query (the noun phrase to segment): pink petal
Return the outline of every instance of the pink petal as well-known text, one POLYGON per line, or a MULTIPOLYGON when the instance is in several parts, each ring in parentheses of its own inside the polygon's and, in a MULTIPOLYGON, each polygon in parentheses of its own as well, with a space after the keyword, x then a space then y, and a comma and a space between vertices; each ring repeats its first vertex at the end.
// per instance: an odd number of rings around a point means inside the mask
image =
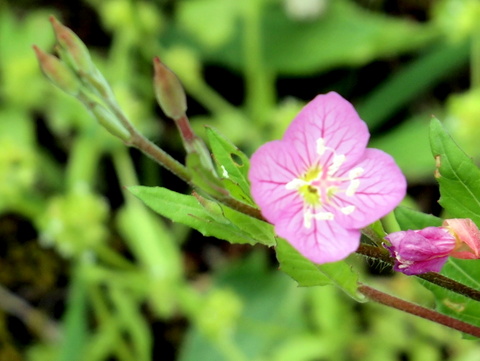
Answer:
POLYGON ((480 257, 480 232, 474 222, 470 219, 448 219, 443 222, 443 226, 450 230, 456 238, 460 243, 456 251, 451 254, 453 257, 460 258, 472 259, 480 257), (467 249, 463 249, 462 244, 463 242, 467 247, 467 249))
POLYGON ((297 212, 294 210, 289 210, 284 213, 284 217, 275 224, 275 230, 278 235, 286 240, 305 257, 313 262, 320 264, 330 262, 335 262, 343 259, 357 250, 360 242, 360 231, 356 230, 347 230, 338 225, 335 221, 317 220, 312 221, 312 226, 308 229, 304 227, 304 223, 303 212, 297 212))
POLYGON ((401 272, 407 275, 416 275, 431 272, 440 272, 442 268, 447 261, 449 256, 444 256, 438 258, 430 259, 423 261, 419 261, 414 263, 410 265, 406 265, 398 262, 396 262, 394 266, 394 271, 401 272))
MULTIPOLYGON (((325 141, 325 146, 334 149, 337 155, 346 155, 347 158, 343 166, 347 168, 356 162, 362 155, 366 147, 369 138, 369 134, 367 126, 359 117, 352 105, 346 100, 335 92, 331 92, 325 95, 319 95, 305 106, 293 121, 287 130, 283 139, 298 151, 302 159, 302 167, 313 165, 318 158, 317 147, 317 140, 321 138, 325 141)), ((325 156, 331 156, 331 152, 326 152, 325 156)))
POLYGON ((455 239, 449 232, 442 228, 438 227, 428 227, 421 230, 413 230, 401 231, 392 233, 385 237, 392 245, 389 249, 394 251, 401 259, 415 262, 424 261, 435 258, 444 257, 448 256, 455 246, 455 239))
POLYGON ((360 183, 359 187, 354 195, 339 194, 336 198, 338 209, 352 204, 356 208, 352 214, 345 215, 338 211, 335 214, 335 218, 339 224, 346 228, 355 229, 363 228, 384 216, 394 209, 404 197, 406 193, 407 182, 401 171, 391 156, 377 149, 366 149, 364 157, 355 167, 360 167, 364 170, 363 174, 359 177, 360 183))
POLYGON ((298 212, 302 212, 303 204, 303 199, 296 190, 286 190, 286 184, 294 179, 304 171, 299 169, 298 158, 294 149, 285 145, 284 141, 275 141, 264 144, 256 151, 251 158, 249 175, 252 196, 260 208, 264 217, 270 222, 275 224, 278 218, 282 218, 282 213, 287 209, 294 209, 298 212))

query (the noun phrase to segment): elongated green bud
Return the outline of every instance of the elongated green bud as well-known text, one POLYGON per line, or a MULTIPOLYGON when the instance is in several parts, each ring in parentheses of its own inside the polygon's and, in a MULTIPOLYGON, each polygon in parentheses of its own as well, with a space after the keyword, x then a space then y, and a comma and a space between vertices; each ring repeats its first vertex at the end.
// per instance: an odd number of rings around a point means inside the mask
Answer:
POLYGON ((68 61, 76 71, 81 71, 85 73, 90 73, 94 67, 88 50, 86 46, 78 36, 70 29, 59 22, 53 15, 49 19, 52 25, 58 42, 60 46, 64 51, 60 53, 68 58, 64 61, 68 61))
POLYGON ((81 85, 80 80, 76 76, 61 60, 54 56, 44 52, 34 44, 33 48, 36 54, 41 70, 51 82, 62 90, 69 94, 74 95, 78 95, 81 85))
POLYGON ((96 102, 90 109, 100 124, 109 132, 113 135, 119 138, 123 141, 128 141, 130 138, 130 134, 122 125, 118 120, 111 112, 101 105, 96 102))
POLYGON ((161 62, 159 58, 155 56, 154 61, 154 88, 157 101, 164 113, 170 118, 176 120, 185 115, 187 108, 186 97, 185 92, 177 76, 161 62))

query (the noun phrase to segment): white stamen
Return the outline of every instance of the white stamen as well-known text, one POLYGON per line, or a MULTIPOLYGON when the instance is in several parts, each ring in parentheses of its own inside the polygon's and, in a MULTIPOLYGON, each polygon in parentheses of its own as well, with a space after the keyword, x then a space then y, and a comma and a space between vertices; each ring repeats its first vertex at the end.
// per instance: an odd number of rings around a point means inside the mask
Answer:
POLYGON ((355 206, 351 205, 349 206, 345 206, 347 207, 340 208, 340 210, 343 214, 348 215, 354 212, 355 208, 355 206))
POLYGON ((222 176, 225 178, 229 178, 229 174, 225 167, 222 164, 221 166, 222 172, 222 176))
POLYGON ((364 169, 360 167, 353 168, 355 169, 350 170, 349 175, 349 179, 354 179, 358 177, 363 174, 364 170, 364 169))
POLYGON ((332 163, 328 170, 328 175, 333 175, 340 167, 345 161, 346 159, 345 155, 335 155, 332 163))
POLYGON ((330 212, 318 212, 320 213, 313 214, 313 217, 318 220, 333 220, 334 218, 334 214, 330 212))
POLYGON ((296 178, 286 184, 285 187, 288 190, 296 190, 305 185, 308 185, 309 183, 301 179, 296 178))
POLYGON ((322 155, 324 154, 326 149, 325 144, 325 142, 323 138, 318 138, 316 142, 316 150, 318 155, 322 155))
POLYGON ((304 227, 308 229, 310 229, 312 225, 312 220, 313 216, 312 213, 310 209, 307 209, 304 213, 304 227))
POLYGON ((307 209, 304 213, 304 227, 308 229, 311 228, 313 219, 320 220, 333 220, 334 218, 334 214, 330 212, 319 212, 314 214, 310 209, 307 209))
POLYGON ((357 190, 360 184, 360 180, 356 179, 352 179, 347 189, 345 194, 348 196, 353 196, 357 190))

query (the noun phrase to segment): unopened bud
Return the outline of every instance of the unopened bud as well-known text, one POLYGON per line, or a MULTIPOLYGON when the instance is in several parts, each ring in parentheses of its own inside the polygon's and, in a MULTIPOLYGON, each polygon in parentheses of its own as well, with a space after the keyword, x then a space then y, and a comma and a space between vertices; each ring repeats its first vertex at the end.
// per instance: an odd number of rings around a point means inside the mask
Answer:
POLYGON ((177 76, 161 62, 159 58, 155 56, 154 61, 154 69, 155 73, 154 78, 154 88, 157 101, 166 116, 172 119, 176 120, 185 115, 187 108, 185 92, 177 76))
POLYGON ((51 21, 59 45, 66 51, 61 53, 67 57, 65 60, 72 64, 72 65, 76 71, 81 71, 85 73, 89 73, 92 70, 93 66, 89 52, 86 46, 78 36, 70 29, 59 22, 54 16, 50 16, 50 23, 51 21))
POLYGON ((33 47, 39 62, 42 71, 51 82, 65 92, 72 95, 77 95, 81 86, 80 80, 76 76, 61 60, 54 56, 46 53, 36 46, 34 45, 33 47))
POLYGON ((92 112, 100 124, 109 132, 113 135, 119 138, 123 141, 127 141, 131 138, 129 133, 112 113, 100 104, 96 103, 91 108, 92 112))

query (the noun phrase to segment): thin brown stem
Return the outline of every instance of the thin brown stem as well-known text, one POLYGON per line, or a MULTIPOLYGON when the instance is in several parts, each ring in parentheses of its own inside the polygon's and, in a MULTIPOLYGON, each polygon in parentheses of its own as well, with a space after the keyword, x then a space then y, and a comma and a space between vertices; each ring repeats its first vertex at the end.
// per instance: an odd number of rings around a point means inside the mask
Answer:
POLYGON ((434 311, 387 294, 383 292, 363 284, 360 284, 358 290, 369 299, 382 304, 423 318, 459 331, 472 335, 476 337, 480 337, 480 328, 478 327, 434 311))
MULTIPOLYGON (((424 280, 469 298, 480 302, 480 291, 472 288, 454 280, 435 272, 431 272, 415 276, 424 280)), ((382 248, 364 244, 361 244, 357 251, 357 253, 367 257, 379 260, 393 267, 394 261, 387 250, 382 248)))
POLYGON ((474 300, 480 302, 480 291, 477 290, 442 275, 438 273, 431 272, 416 276, 424 280, 449 290, 453 292, 457 293, 474 300))

